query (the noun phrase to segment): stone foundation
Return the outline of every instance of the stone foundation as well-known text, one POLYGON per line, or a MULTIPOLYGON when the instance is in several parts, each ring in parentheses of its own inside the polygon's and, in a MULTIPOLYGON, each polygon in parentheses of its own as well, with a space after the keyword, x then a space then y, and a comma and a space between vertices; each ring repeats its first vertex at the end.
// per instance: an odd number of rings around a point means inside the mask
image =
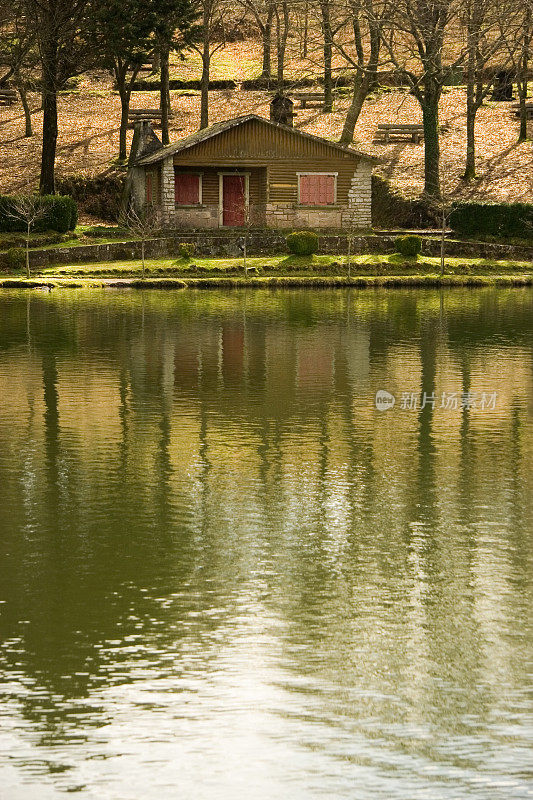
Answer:
POLYGON ((205 229, 207 230, 218 229, 219 225, 219 218, 218 207, 202 206, 195 207, 174 207, 166 213, 163 224, 165 228, 179 228, 191 230, 205 229))

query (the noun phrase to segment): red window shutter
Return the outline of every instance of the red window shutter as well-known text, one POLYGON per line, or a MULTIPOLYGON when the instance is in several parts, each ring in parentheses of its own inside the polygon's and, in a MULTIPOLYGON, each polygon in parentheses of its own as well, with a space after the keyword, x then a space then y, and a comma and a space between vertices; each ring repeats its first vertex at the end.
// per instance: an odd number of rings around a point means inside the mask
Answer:
POLYGON ((175 172, 175 201, 177 205, 193 205, 199 203, 199 187, 200 177, 197 175, 181 173, 175 172))
POLYGON ((300 204, 308 204, 311 202, 310 197, 310 176, 306 175, 302 175, 300 178, 300 204))
POLYGON ((153 193, 152 184, 152 173, 148 172, 146 174, 146 203, 150 204, 152 201, 152 191, 153 193))
POLYGON ((335 177, 332 175, 316 175, 311 174, 300 176, 300 204, 323 206, 335 203, 335 177))

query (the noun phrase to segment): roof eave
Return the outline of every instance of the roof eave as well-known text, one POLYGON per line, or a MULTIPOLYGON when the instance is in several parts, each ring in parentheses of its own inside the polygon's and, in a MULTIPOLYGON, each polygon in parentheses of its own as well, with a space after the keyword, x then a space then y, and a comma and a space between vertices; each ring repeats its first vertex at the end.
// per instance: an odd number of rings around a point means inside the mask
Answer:
POLYGON ((212 130, 206 129, 206 136, 195 134, 183 140, 160 149, 154 153, 140 158, 135 162, 134 166, 149 166, 176 154, 183 152, 237 126, 244 124, 249 121, 254 120, 270 125, 274 125, 279 128, 292 134, 320 142, 339 152, 377 164, 381 162, 379 158, 331 141, 319 136, 268 120, 255 114, 248 114, 223 123, 215 123, 212 127, 220 126, 220 130, 212 130), (186 144, 187 140, 194 137, 196 139, 186 144))

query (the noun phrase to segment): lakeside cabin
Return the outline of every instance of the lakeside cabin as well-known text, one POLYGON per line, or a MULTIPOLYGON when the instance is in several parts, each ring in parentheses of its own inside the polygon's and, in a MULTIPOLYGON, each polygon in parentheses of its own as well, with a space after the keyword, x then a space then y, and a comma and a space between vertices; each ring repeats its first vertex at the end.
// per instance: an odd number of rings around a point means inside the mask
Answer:
POLYGON ((371 175, 375 158, 292 127, 292 113, 280 114, 275 99, 271 105, 271 120, 252 114, 215 124, 168 146, 163 146, 147 121, 137 121, 130 159, 129 178, 133 202, 139 207, 146 203, 154 204, 165 227, 202 230, 248 227, 299 229, 304 228, 318 229, 367 228, 371 226, 371 175))

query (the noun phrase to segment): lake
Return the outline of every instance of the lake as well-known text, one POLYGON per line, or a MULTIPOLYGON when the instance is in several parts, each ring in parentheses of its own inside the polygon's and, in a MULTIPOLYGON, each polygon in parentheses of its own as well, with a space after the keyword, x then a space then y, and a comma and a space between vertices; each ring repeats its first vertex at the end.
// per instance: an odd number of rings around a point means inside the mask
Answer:
POLYGON ((532 646, 533 546, 533 289, 468 290, 152 291, 69 290, 1 292, 0 305, 0 799, 53 800, 71 793, 89 800, 417 800, 517 800, 533 796, 532 646))

